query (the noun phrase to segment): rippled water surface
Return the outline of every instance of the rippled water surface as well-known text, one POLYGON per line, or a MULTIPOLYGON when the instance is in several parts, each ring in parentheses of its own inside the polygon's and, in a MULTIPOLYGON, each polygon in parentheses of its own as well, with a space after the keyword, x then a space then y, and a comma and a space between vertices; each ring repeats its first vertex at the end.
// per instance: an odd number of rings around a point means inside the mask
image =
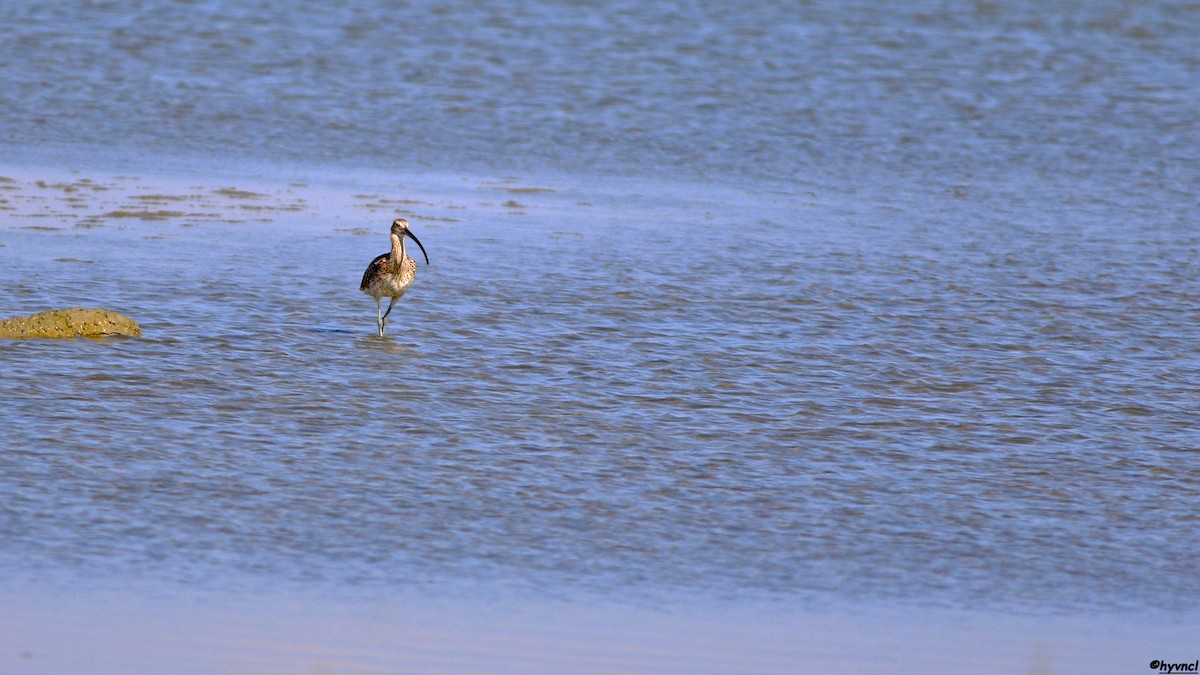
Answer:
POLYGON ((1196 534, 1194 401, 1200 366, 1193 330, 1200 313, 1195 273, 1196 233, 1184 223, 1079 222, 1047 233, 981 216, 965 228, 953 198, 944 217, 900 205, 856 206, 845 195, 727 195, 680 203, 666 185, 651 197, 479 181, 429 201, 428 190, 392 186, 433 260, 398 307, 388 336, 374 337, 374 303, 356 290, 360 268, 383 247, 393 206, 373 191, 351 196, 296 185, 269 192, 192 185, 180 192, 116 178, 79 183, 8 183, 15 198, 53 213, 70 195, 91 193, 105 225, 79 227, 88 217, 11 218, 4 232, 5 294, 21 307, 99 303, 141 320, 144 339, 9 342, 4 347, 8 559, 202 579, 227 569, 274 577, 399 585, 466 577, 609 591, 919 596, 947 603, 1170 603, 1197 592, 1195 560, 1162 552, 1196 534), (177 203, 178 217, 142 203, 177 203), (326 221, 315 209, 344 214, 326 221))
POLYGON ((609 3, 518 2, 492 8, 427 2, 260 5, 211 2, 5 3, 0 12, 0 261, 0 317, 78 305, 117 309, 142 324, 144 338, 0 343, 0 573, 13 584, 123 586, 129 579, 197 589, 321 588, 363 598, 462 588, 541 598, 603 597, 636 604, 772 602, 791 607, 891 603, 1040 612, 1197 611, 1200 569, 1187 544, 1200 540, 1200 437, 1195 422, 1200 379, 1200 122, 1196 2, 978 3, 609 3), (387 247, 386 226, 406 216, 430 255, 382 339, 374 335, 374 302, 356 290, 364 265, 387 247))
POLYGON ((1002 176, 1017 168, 1052 179, 1108 180, 1149 190, 1194 190, 1196 173, 1197 26, 1200 10, 1195 2, 1106 0, 1061 6, 1025 0, 955 3, 926 0, 907 2, 663 2, 526 0, 497 4, 357 0, 336 5, 308 0, 281 5, 210 0, 121 4, 15 0, 0 7, 0 59, 6 96, 0 141, 39 156, 78 160, 81 145, 103 145, 102 157, 214 153, 223 164, 245 154, 308 164, 316 160, 471 171, 564 169, 573 173, 682 174, 720 181, 738 177, 766 180, 891 178, 890 172, 915 173, 936 184, 1002 176))

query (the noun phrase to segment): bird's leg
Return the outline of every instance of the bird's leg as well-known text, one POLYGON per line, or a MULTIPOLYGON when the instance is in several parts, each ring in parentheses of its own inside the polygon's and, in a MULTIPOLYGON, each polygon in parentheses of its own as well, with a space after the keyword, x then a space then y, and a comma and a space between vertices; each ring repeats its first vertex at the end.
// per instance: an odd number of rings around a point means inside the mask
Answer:
POLYGON ((384 331, 385 319, 381 307, 381 298, 376 298, 377 302, 377 323, 378 333, 380 337, 384 337, 384 331))
POLYGON ((380 335, 383 336, 383 330, 382 326, 386 326, 386 321, 388 316, 392 310, 397 299, 397 297, 393 296, 390 301, 387 311, 383 313, 381 320, 382 323, 380 335))

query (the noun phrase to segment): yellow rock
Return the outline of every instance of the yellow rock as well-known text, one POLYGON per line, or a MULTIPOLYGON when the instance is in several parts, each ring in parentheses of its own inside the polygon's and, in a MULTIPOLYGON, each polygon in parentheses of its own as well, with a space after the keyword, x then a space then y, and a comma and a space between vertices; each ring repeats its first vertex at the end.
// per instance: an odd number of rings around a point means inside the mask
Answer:
POLYGON ((98 337, 114 335, 141 336, 141 330, 135 321, 121 314, 104 309, 75 307, 77 308, 56 310, 31 315, 0 320, 0 338, 52 338, 75 337, 98 337))

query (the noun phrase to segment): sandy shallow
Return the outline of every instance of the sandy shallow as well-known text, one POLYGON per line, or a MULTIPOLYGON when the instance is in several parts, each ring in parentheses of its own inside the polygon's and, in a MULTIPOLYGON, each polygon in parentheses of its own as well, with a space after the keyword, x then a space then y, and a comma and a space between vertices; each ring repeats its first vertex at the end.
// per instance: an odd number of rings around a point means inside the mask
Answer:
POLYGON ((109 592, 4 594, 0 625, 0 671, 32 673, 108 672, 239 673, 385 673, 549 672, 764 673, 862 671, 897 673, 1143 673, 1152 659, 1182 659, 1194 657, 1200 626, 1195 617, 1037 616, 895 606, 801 611, 778 605, 641 608, 619 603, 438 600, 410 598, 370 602, 311 597, 172 593, 132 594, 109 592))

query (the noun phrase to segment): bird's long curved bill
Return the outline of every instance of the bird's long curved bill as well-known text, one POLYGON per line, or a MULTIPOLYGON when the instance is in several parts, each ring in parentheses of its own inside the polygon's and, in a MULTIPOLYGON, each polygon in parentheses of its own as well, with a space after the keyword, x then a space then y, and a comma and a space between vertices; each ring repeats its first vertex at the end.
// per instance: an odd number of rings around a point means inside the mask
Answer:
POLYGON ((409 230, 405 230, 405 234, 409 237, 413 239, 421 250, 425 258, 427 266, 429 263, 428 256, 423 246, 417 237, 409 230))

